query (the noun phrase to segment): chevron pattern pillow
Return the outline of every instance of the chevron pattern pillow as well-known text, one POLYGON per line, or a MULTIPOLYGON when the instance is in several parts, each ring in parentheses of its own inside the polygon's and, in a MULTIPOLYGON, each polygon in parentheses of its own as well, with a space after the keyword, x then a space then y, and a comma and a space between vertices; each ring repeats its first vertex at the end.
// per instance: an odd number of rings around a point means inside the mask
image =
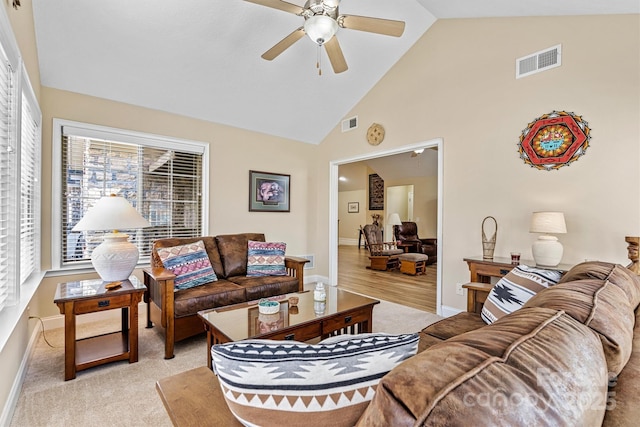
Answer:
POLYGON ((378 383, 385 374, 406 359, 416 354, 419 340, 418 334, 393 335, 385 334, 363 334, 359 335, 342 335, 330 338, 314 345, 293 341, 249 340, 211 346, 211 351, 214 371, 218 376, 221 387, 229 408, 239 421, 246 426, 266 425, 302 425, 306 427, 351 426, 355 424, 373 396, 378 383))
POLYGON ((218 280, 210 262, 209 258, 202 240, 193 243, 171 247, 158 248, 157 253, 163 264, 164 268, 173 272, 176 276, 174 283, 174 291, 186 289, 212 282, 218 280))
POLYGON ((530 267, 525 265, 518 265, 503 277, 495 284, 484 303, 481 313, 481 316, 485 323, 490 324, 502 317, 515 311, 522 307, 530 298, 540 291, 550 286, 557 284, 563 274, 557 271, 530 267))
POLYGON ((286 243, 282 242, 262 242, 249 240, 248 245, 247 270, 246 277, 273 276, 286 276, 285 261, 286 243))

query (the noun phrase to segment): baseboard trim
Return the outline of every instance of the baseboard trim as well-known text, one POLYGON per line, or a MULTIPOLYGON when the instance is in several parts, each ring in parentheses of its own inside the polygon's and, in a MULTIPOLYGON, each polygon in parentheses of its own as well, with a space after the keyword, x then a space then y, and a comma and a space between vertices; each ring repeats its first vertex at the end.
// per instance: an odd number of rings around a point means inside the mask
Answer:
POLYGON ((358 241, 357 239, 349 238, 339 238, 338 243, 340 245, 352 246, 356 246, 358 245, 358 241))
POLYGON ((0 417, 0 426, 9 426, 13 417, 27 372, 27 368, 41 331, 41 326, 39 322, 32 332, 25 352, 15 377, 15 379, 0 417))

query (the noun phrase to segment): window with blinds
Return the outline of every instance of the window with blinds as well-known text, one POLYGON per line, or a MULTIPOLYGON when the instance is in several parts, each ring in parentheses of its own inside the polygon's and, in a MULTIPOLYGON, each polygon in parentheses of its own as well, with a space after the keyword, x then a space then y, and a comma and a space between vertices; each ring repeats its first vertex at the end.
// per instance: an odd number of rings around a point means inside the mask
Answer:
POLYGON ((21 202, 20 227, 20 282, 22 283, 35 271, 39 269, 40 253, 40 184, 39 178, 41 165, 40 160, 40 111, 34 111, 34 104, 23 93, 22 98, 21 133, 21 189, 20 198, 21 202))
POLYGON ((13 128, 15 124, 15 106, 14 84, 15 74, 11 67, 7 55, 0 47, 0 310, 15 298, 17 292, 16 285, 16 277, 17 273, 15 253, 16 237, 16 218, 15 183, 17 175, 17 162, 15 134, 13 128))
POLYGON ((191 151, 182 144, 158 140, 150 136, 133 135, 120 132, 98 131, 89 127, 83 129, 77 126, 62 126, 61 137, 61 173, 62 181, 60 253, 61 266, 79 265, 89 260, 93 249, 101 243, 104 232, 77 232, 71 230, 96 201, 105 195, 114 194, 124 197, 151 223, 151 227, 137 230, 118 230, 129 234, 131 242, 139 248, 141 262, 148 261, 154 240, 170 237, 196 237, 203 235, 203 164, 205 149, 203 144, 191 151))

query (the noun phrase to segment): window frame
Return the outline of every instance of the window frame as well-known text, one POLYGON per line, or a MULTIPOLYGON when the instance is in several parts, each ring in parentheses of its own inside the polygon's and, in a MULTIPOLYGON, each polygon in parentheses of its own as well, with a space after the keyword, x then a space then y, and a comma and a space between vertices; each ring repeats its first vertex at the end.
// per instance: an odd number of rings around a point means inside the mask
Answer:
MULTIPOLYGON (((154 134, 140 132, 55 118, 53 119, 52 140, 52 233, 51 239, 52 271, 75 271, 80 270, 93 271, 90 261, 80 261, 67 264, 63 264, 62 253, 63 249, 62 234, 62 211, 63 195, 62 144, 63 128, 70 129, 65 133, 72 133, 77 136, 107 140, 115 142, 151 146, 164 149, 197 153, 202 155, 202 171, 201 184, 202 204, 201 229, 203 235, 208 235, 209 213, 209 143, 198 141, 181 139, 154 134)), ((148 265, 148 261, 141 262, 138 266, 148 265)))

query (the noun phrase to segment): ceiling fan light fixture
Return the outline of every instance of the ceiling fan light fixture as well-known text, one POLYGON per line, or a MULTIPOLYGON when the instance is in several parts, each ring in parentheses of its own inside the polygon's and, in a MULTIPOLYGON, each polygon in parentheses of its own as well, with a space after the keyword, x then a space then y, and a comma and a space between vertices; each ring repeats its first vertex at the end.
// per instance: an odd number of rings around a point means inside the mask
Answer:
POLYGON ((338 23, 330 17, 325 15, 314 15, 305 20, 304 27, 305 32, 309 37, 310 39, 319 45, 323 45, 327 42, 334 36, 338 29, 338 23))

